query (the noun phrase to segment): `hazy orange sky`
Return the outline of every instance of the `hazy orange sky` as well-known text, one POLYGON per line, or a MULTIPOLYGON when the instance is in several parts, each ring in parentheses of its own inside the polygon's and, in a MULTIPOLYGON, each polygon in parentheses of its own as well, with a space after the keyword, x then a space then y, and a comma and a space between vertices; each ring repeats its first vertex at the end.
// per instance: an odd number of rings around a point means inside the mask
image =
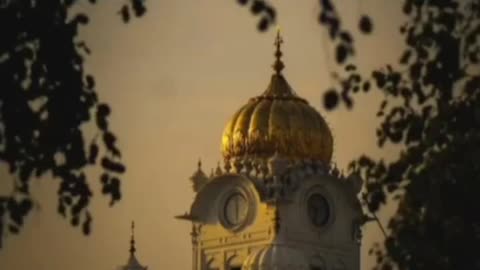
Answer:
MULTIPOLYGON (((94 53, 87 60, 88 71, 96 77, 98 91, 101 98, 112 105, 111 127, 118 136, 127 170, 122 186, 123 197, 120 203, 112 208, 108 207, 108 198, 102 197, 94 169, 90 181, 94 187, 94 201, 92 207, 94 217, 93 234, 87 238, 56 213, 56 181, 46 178, 34 182, 32 188, 35 197, 41 204, 41 209, 29 217, 20 235, 9 237, 0 253, 0 269, 5 270, 47 270, 113 269, 127 262, 130 221, 136 220, 138 258, 152 270, 165 269, 191 269, 190 223, 172 218, 188 210, 194 196, 189 178, 196 168, 197 159, 201 158, 208 173, 221 158, 219 148, 223 127, 234 112, 251 97, 259 94, 266 88, 272 72, 274 31, 259 34, 255 27, 258 20, 233 0, 183 0, 155 1, 148 1, 148 11, 145 17, 124 26, 116 13, 120 2, 104 1, 91 7, 85 4, 92 21, 81 33, 94 53)), ((326 113, 322 107, 321 96, 333 83, 329 75, 334 65, 331 46, 317 20, 319 8, 317 0, 292 1, 270 1, 278 10, 278 20, 285 42, 283 47, 286 78, 297 93, 320 111, 331 127, 335 140, 333 161, 342 169, 353 158, 365 152, 375 156, 392 154, 375 149, 375 117, 379 96, 358 96, 353 113, 342 110, 326 113)), ((366 70, 397 58, 402 46, 396 30, 401 19, 400 1, 369 0, 365 1, 337 0, 343 22, 354 28, 361 13, 371 14, 375 24, 374 35, 356 40, 360 53, 356 60, 366 70)), ((362 270, 373 264, 367 253, 373 239, 381 239, 380 231, 373 222, 365 227, 362 248, 362 270)), ((7 192, 8 187, 2 186, 0 192, 7 192)), ((3 171, 1 178, 7 177, 3 171)))

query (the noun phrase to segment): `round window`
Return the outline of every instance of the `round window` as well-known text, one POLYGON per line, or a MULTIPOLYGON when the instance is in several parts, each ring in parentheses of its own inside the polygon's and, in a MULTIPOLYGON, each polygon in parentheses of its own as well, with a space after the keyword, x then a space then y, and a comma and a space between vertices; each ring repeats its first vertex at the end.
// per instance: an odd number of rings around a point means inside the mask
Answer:
POLYGON ((246 219, 248 211, 248 204, 247 200, 244 195, 238 192, 235 192, 228 197, 225 202, 224 209, 224 215, 227 225, 232 226, 237 226, 243 222, 246 219))

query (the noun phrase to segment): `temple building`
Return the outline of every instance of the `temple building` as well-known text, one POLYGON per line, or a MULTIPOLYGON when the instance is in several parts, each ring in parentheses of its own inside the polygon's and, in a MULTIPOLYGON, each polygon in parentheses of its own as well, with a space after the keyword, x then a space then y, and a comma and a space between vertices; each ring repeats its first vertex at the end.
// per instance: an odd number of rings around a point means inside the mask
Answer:
POLYGON ((331 164, 333 149, 333 136, 325 120, 309 103, 294 92, 282 73, 284 67, 281 49, 282 39, 278 33, 275 42, 275 61, 273 65, 274 72, 267 88, 261 95, 252 98, 235 113, 225 127, 222 138, 221 147, 224 163, 222 167, 218 166, 208 177, 199 163, 196 171, 191 178, 196 195, 189 212, 177 217, 192 223, 191 235, 193 256, 192 270, 360 270, 360 253, 362 208, 357 197, 363 182, 357 175, 342 176, 331 164))

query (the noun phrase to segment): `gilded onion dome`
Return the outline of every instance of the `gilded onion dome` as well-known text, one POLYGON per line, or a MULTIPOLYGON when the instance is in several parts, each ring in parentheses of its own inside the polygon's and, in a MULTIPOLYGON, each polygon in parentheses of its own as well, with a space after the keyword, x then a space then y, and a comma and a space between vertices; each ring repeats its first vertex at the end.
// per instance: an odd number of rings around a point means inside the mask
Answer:
POLYGON ((265 158, 277 153, 291 159, 309 159, 320 160, 326 164, 330 162, 333 150, 333 140, 331 132, 323 117, 304 99, 298 96, 292 89, 281 72, 284 66, 280 58, 282 54, 280 48, 282 40, 278 33, 275 43, 277 49, 275 54, 276 60, 273 66, 275 71, 267 88, 261 95, 250 99, 247 103, 237 111, 229 121, 223 131, 221 151, 225 159, 236 158, 242 158, 246 156, 265 158))

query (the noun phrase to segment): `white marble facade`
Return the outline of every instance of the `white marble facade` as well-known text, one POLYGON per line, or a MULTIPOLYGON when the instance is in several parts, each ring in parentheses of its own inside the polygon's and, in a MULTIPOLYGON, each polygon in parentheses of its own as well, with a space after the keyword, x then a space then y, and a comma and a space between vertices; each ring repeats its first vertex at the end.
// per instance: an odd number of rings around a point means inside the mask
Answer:
POLYGON ((203 171, 200 164, 191 178, 196 196, 189 212, 178 217, 192 222, 193 270, 358 270, 360 266, 360 252, 362 209, 357 197, 362 185, 361 179, 354 174, 344 177, 330 164, 333 148, 333 137, 327 123, 318 112, 294 92, 280 71, 284 68, 281 58, 280 46, 283 40, 277 34, 274 70, 270 84, 262 94, 251 99, 237 111, 227 124, 222 137, 223 170, 219 165, 208 178, 203 171))

